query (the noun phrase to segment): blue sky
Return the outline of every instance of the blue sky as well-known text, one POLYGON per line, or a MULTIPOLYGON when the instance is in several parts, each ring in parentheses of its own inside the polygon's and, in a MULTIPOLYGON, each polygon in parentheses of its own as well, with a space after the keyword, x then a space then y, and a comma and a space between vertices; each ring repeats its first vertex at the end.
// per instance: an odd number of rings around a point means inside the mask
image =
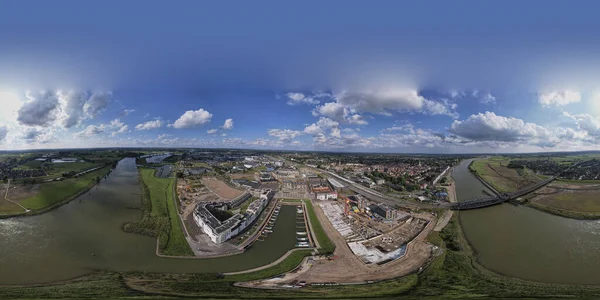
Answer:
POLYGON ((453 153, 465 152, 519 152, 599 149, 600 135, 600 43, 600 19, 595 15, 600 5, 593 1, 571 3, 564 1, 421 1, 417 3, 394 1, 257 1, 180 1, 176 2, 122 1, 23 1, 0 3, 0 131, 0 149, 136 146, 153 147, 214 147, 350 151, 453 153))

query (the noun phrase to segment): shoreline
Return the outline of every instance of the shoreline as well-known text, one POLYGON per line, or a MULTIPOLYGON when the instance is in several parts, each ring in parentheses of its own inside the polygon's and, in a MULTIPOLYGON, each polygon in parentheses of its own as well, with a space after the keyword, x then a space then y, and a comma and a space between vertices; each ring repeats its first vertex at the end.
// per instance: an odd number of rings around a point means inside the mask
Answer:
MULTIPOLYGON (((83 189, 75 194, 68 197, 63 200, 41 209, 37 210, 30 210, 26 212, 15 214, 0 214, 0 219, 5 219, 25 217, 40 215, 55 209, 59 208, 59 207, 69 203, 79 197, 88 192, 100 183, 93 181, 94 183, 83 189)), ((102 168, 110 168, 102 178, 107 174, 115 168, 108 166, 102 168)))
MULTIPOLYGON (((529 199, 527 202, 519 205, 526 206, 537 210, 546 213, 553 215, 576 220, 600 220, 600 212, 596 213, 589 213, 577 211, 572 211, 553 207, 533 202, 529 199)), ((479 176, 476 172, 471 169, 471 166, 474 160, 469 164, 469 171, 479 180, 487 187, 489 188, 493 185, 486 181, 483 177, 479 176)), ((567 180, 556 179, 559 181, 570 182, 567 180)), ((492 190, 496 193, 498 191, 492 190)))

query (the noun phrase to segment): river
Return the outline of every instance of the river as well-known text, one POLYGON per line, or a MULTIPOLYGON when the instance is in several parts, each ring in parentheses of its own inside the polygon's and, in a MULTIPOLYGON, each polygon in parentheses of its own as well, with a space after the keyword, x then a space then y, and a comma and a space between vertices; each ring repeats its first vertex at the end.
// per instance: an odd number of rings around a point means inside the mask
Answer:
MULTIPOLYGON (((478 261, 486 267, 501 274, 539 282, 579 284, 600 284, 600 221, 585 221, 570 219, 549 214, 524 206, 515 206, 511 204, 504 204, 486 208, 460 212, 460 219, 465 235, 477 254, 478 261)), ((471 160, 465 160, 455 168, 452 176, 456 183, 456 191, 460 202, 483 194, 485 187, 476 177, 469 172, 468 167, 471 160)))
POLYGON ((134 158, 121 160, 108 179, 104 180, 88 193, 69 203, 49 212, 36 216, 0 220, 0 284, 25 284, 49 282, 74 278, 96 270, 163 272, 167 273, 206 272, 231 272, 254 268, 273 262, 295 246, 296 241, 295 206, 283 206, 274 228, 274 232, 263 242, 257 242, 247 251, 240 255, 214 259, 176 259, 160 258, 155 255, 156 239, 144 236, 124 233, 120 228, 125 222, 140 220, 141 211, 127 208, 140 205, 141 192, 134 158))

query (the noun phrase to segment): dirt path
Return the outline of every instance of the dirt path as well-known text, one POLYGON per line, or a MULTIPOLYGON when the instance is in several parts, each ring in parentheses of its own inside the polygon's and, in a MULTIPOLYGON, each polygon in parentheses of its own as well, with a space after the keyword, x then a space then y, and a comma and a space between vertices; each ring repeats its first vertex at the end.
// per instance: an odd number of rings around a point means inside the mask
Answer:
POLYGON ((276 265, 280 263, 284 260, 294 252, 302 250, 314 250, 311 248, 297 248, 290 250, 277 260, 267 265, 248 270, 240 271, 238 272, 224 273, 224 275, 236 275, 250 273, 258 271, 269 268, 276 265))
POLYGON ((6 192, 4 198, 5 200, 14 204, 22 208, 25 212, 28 212, 31 211, 17 202, 13 201, 8 198, 8 194, 10 190, 10 180, 8 180, 8 183, 6 188, 6 192))
MULTIPOLYGON (((444 213, 440 218, 437 223, 434 229, 434 231, 438 232, 442 230, 448 223, 453 215, 454 212, 452 210, 448 210, 444 212, 444 213)), ((449 185, 447 188, 449 200, 452 204, 453 203, 457 202, 457 198, 455 184, 451 176, 447 176, 449 185)))

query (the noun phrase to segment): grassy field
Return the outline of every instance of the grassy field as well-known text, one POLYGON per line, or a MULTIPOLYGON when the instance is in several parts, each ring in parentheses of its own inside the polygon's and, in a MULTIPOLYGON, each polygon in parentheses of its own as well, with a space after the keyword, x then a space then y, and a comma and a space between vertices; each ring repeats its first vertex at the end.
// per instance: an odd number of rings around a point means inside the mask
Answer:
POLYGON ((32 160, 22 164, 15 168, 13 169, 20 170, 33 170, 40 169, 43 163, 45 163, 42 161, 32 160))
POLYGON ((62 175, 63 173, 74 172, 78 173, 81 172, 98 167, 102 165, 101 163, 81 162, 75 162, 73 163, 62 163, 48 164, 44 166, 44 170, 50 175, 62 175))
POLYGON ((320 246, 319 251, 320 253, 327 254, 333 253, 335 249, 335 245, 327 235, 317 217, 312 204, 310 200, 303 201, 306 206, 309 219, 310 219, 311 230, 312 230, 320 246))
POLYGON ((498 191, 502 193, 515 191, 539 181, 541 179, 535 175, 529 169, 521 170, 512 169, 507 167, 509 160, 501 157, 494 157, 487 159, 474 160, 469 168, 498 191))
POLYGON ((97 182, 96 181, 97 177, 102 178, 110 171, 111 167, 106 167, 76 178, 40 184, 39 193, 20 202, 20 204, 32 210, 40 210, 57 204, 67 200, 94 186, 97 182))
MULTIPOLYGON (((534 208, 553 214, 576 219, 600 219, 600 190, 587 190, 563 190, 558 193, 552 194, 540 194, 530 199, 527 205, 534 208)), ((579 187, 586 188, 587 184, 580 184, 579 187)), ((543 192, 552 191, 554 189, 547 188, 543 192)), ((570 186, 574 186, 572 183, 570 186)))
POLYGON ((268 268, 254 272, 250 273, 231 275, 226 276, 225 279, 234 282, 242 282, 255 280, 267 278, 283 274, 292 270, 296 268, 302 261, 304 257, 309 256, 312 252, 312 250, 305 249, 307 250, 300 250, 292 252, 287 258, 278 264, 268 268))
POLYGON ((175 178, 158 178, 154 176, 155 169, 140 168, 140 172, 143 182, 147 188, 148 195, 150 199, 152 219, 164 225, 156 227, 152 227, 153 230, 158 230, 158 237, 160 242, 161 254, 172 256, 194 256, 193 252, 190 248, 185 238, 175 202, 173 186, 175 183, 175 178), (168 226, 164 226, 166 220, 168 220, 168 226))

